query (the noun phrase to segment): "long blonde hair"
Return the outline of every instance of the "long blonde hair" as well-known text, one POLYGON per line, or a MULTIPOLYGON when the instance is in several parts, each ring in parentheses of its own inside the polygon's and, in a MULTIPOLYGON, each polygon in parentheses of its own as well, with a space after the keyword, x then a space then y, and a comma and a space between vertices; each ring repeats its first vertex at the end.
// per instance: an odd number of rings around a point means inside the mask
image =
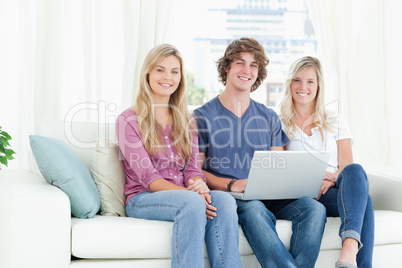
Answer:
POLYGON ((180 69, 181 79, 177 89, 169 98, 169 109, 172 115, 173 127, 172 138, 175 148, 184 161, 188 161, 191 155, 192 147, 191 145, 192 139, 191 131, 194 131, 193 124, 190 120, 191 119, 187 108, 187 102, 185 92, 185 77, 183 69, 183 60, 181 55, 177 48, 168 44, 162 44, 155 47, 147 54, 142 67, 140 77, 139 89, 134 108, 133 109, 137 116, 137 120, 145 148, 153 156, 162 149, 164 144, 158 130, 158 124, 155 116, 154 105, 154 100, 152 90, 149 83, 149 74, 165 57, 173 55, 180 61, 180 69))
POLYGON ((288 72, 285 84, 285 90, 284 97, 280 105, 281 119, 283 123, 286 127, 286 134, 292 139, 296 130, 296 126, 293 119, 296 115, 296 112, 293 99, 292 97, 291 86, 292 81, 303 71, 308 68, 312 68, 316 71, 318 85, 317 94, 315 98, 314 113, 314 117, 313 122, 318 128, 321 135, 322 139, 324 139, 323 134, 323 130, 329 128, 330 126, 327 121, 328 117, 327 111, 325 109, 325 92, 323 74, 321 64, 317 58, 309 56, 305 56, 295 61, 291 66, 288 72))

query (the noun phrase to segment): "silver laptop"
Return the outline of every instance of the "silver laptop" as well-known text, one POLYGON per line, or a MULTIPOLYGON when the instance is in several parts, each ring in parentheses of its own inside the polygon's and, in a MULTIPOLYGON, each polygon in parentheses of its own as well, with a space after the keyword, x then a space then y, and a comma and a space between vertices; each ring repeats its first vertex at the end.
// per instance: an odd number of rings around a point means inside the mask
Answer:
POLYGON ((252 161, 247 183, 245 189, 244 193, 237 193, 231 192, 229 193, 237 199, 248 200, 263 200, 286 199, 296 199, 306 197, 317 198, 320 190, 330 156, 330 153, 300 151, 255 151, 252 161))

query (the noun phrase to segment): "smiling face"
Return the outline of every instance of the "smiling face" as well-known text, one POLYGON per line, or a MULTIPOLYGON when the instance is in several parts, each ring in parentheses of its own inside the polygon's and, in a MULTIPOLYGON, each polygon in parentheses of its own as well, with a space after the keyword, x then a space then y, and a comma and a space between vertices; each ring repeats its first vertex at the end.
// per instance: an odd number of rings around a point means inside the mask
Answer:
POLYGON ((171 95, 175 92, 179 85, 181 80, 181 67, 179 59, 175 56, 171 55, 166 57, 162 60, 150 71, 148 80, 152 91, 155 102, 160 103, 168 103, 171 95))
POLYGON ((318 80, 316 72, 314 68, 308 67, 300 72, 292 81, 290 86, 293 100, 295 105, 314 105, 318 90, 318 80))
POLYGON ((230 66, 230 70, 226 70, 227 74, 226 85, 227 88, 233 88, 242 91, 250 91, 251 87, 255 83, 258 76, 258 64, 254 57, 251 53, 242 53, 239 59, 233 60, 230 66))

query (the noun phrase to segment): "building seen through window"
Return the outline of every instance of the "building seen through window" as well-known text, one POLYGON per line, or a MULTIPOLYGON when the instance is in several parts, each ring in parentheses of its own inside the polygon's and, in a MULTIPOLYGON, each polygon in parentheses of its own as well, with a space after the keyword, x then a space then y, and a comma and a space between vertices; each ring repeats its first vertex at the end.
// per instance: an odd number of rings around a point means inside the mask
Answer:
POLYGON ((233 39, 243 37, 251 37, 256 39, 264 46, 266 53, 270 60, 268 67, 268 77, 258 89, 251 94, 252 98, 268 106, 276 107, 282 98, 283 86, 287 71, 293 61, 300 57, 307 55, 315 56, 317 52, 317 43, 305 0, 239 0, 237 1, 228 1, 225 7, 214 8, 208 7, 207 15, 205 19, 213 23, 214 29, 203 36, 194 36, 194 42, 195 56, 193 73, 188 73, 188 97, 190 105, 200 105, 223 91, 224 85, 218 82, 215 62, 223 55, 226 48, 233 39))

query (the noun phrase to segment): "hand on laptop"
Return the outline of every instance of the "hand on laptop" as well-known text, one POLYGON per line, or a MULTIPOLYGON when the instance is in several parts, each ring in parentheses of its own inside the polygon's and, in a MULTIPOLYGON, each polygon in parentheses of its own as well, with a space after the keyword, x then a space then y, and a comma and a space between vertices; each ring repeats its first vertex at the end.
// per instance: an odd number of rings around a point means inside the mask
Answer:
POLYGON ((243 179, 235 181, 231 187, 231 191, 234 192, 243 193, 245 189, 246 185, 248 179, 243 179))

